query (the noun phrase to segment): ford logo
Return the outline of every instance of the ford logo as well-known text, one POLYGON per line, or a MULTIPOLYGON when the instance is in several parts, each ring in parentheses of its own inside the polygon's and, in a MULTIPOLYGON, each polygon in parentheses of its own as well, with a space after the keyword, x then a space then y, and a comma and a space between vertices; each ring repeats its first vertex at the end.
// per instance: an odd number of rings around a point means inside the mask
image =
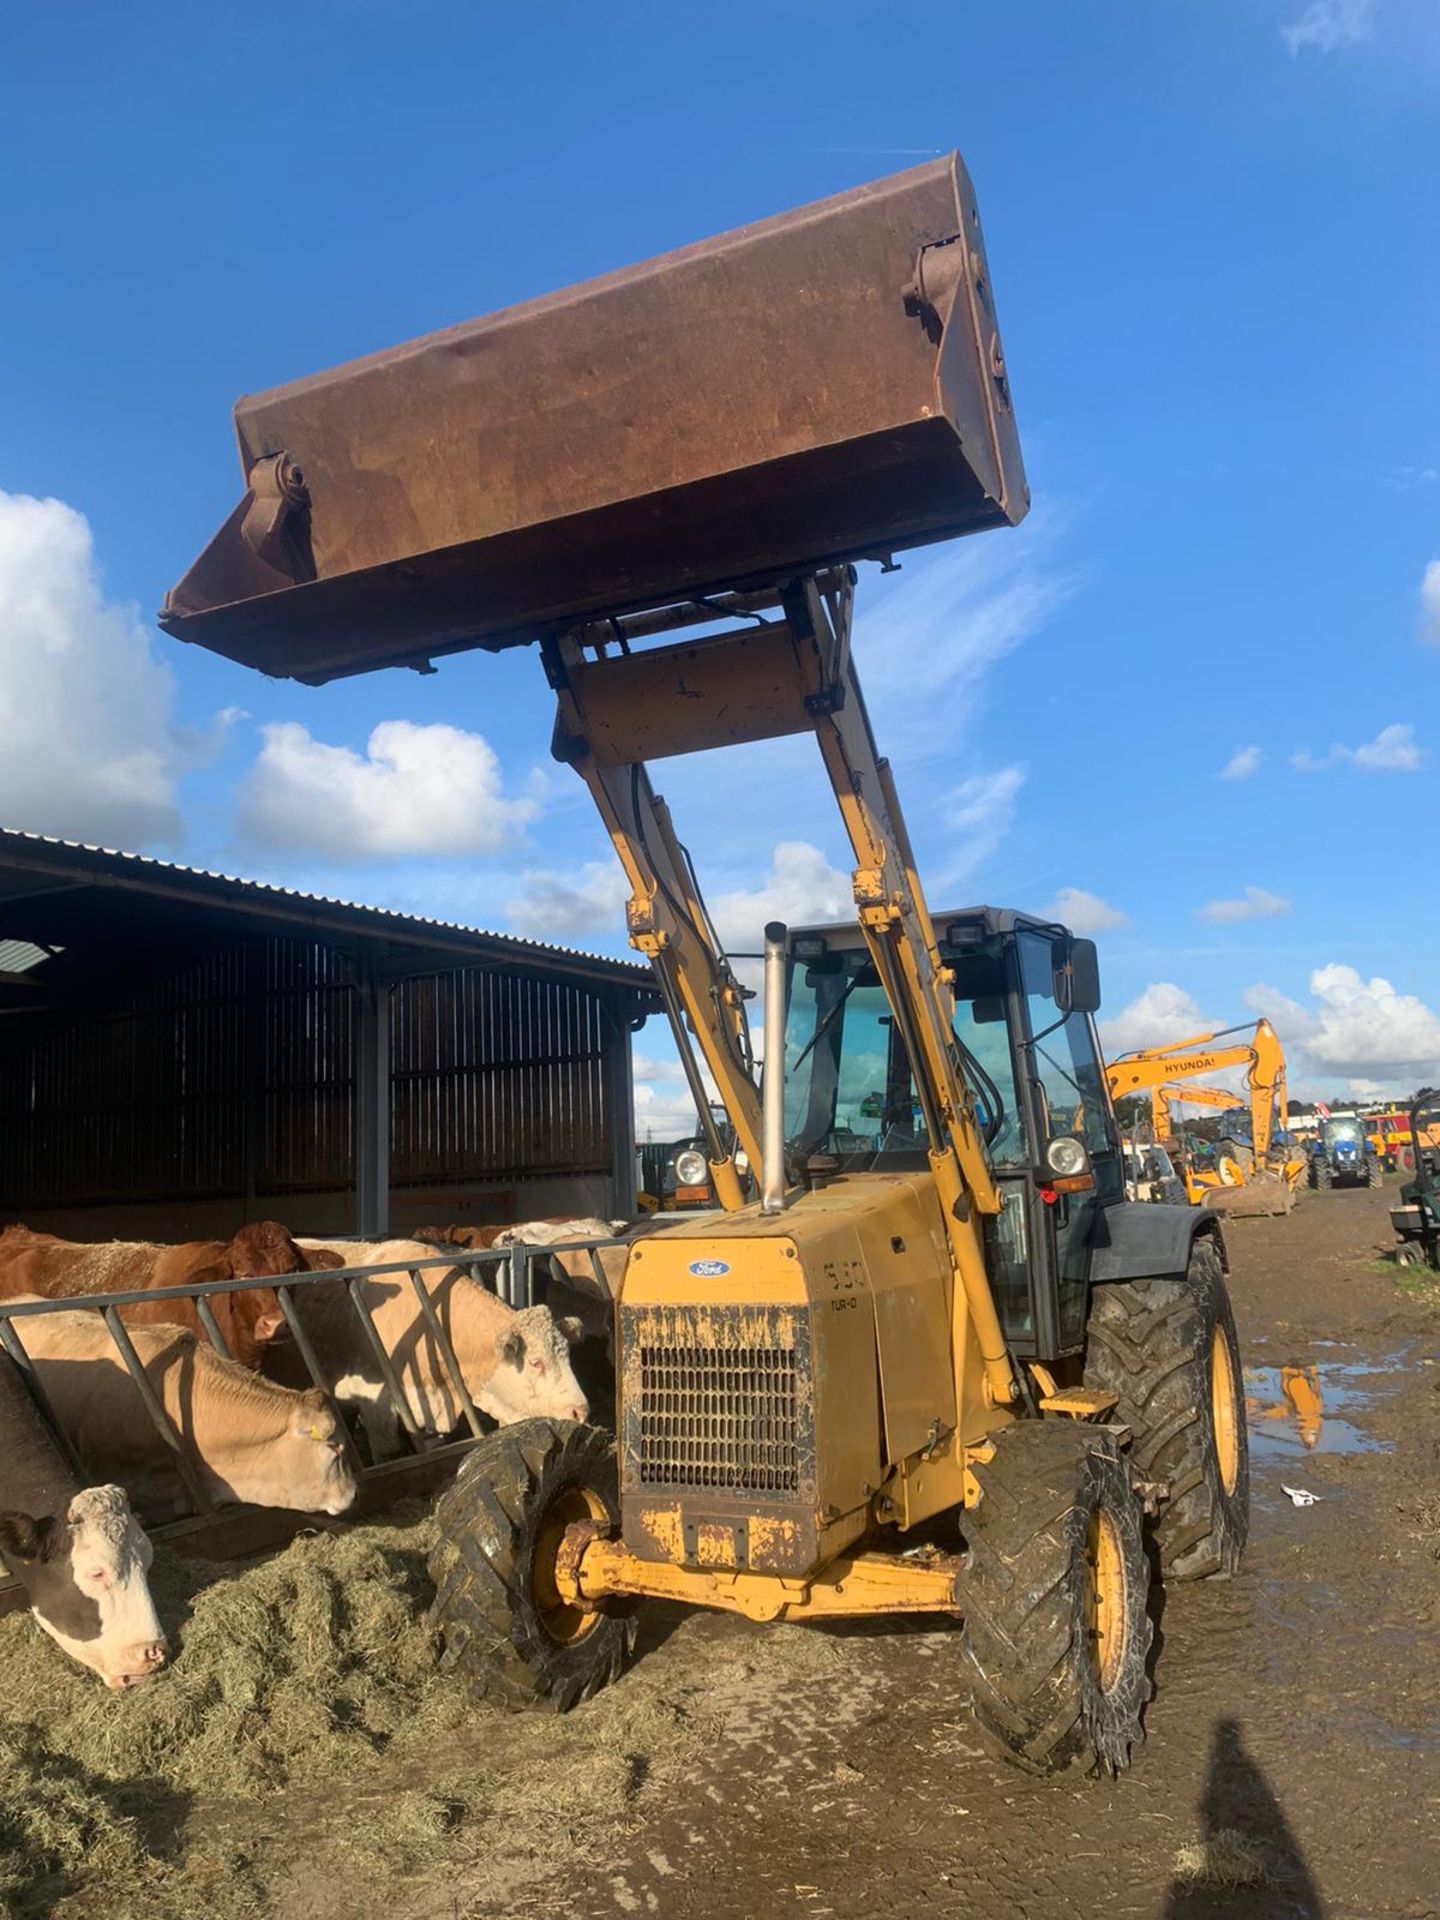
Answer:
POLYGON ((704 1259, 690 1263, 689 1272, 694 1276, 706 1279, 722 1277, 730 1272, 729 1263, 719 1259, 704 1259))

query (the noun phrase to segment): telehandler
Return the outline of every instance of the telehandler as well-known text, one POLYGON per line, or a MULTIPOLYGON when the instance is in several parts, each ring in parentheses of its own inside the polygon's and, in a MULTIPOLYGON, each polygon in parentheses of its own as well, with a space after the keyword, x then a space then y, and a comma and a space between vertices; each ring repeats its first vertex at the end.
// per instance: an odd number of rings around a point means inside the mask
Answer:
POLYGON ((439 1503, 433 1616, 445 1661, 487 1699, 568 1708, 620 1674, 645 1595, 788 1622, 910 1612, 958 1615, 977 1721, 996 1747, 1032 1771, 1127 1765, 1150 1690, 1146 1505, 1162 1574, 1178 1579, 1231 1573, 1247 1537, 1248 1464, 1239 1357, 1218 1220, 1202 1209, 1125 1203, 1118 1137, 1091 1019, 1100 999, 1094 946, 1058 926, 991 908, 931 917, 890 770, 871 732, 850 642, 857 563, 1022 519, 1029 503, 973 191, 956 155, 783 216, 237 404, 244 498, 163 611, 167 630, 268 672, 307 680, 537 641, 558 709, 552 750, 587 783, 629 880, 628 935, 653 964, 703 1125, 710 1074, 731 1127, 705 1126, 717 1207, 633 1245, 617 1302, 618 1431, 530 1422, 480 1441, 439 1503), (854 922, 766 936, 762 1091, 742 991, 646 761, 790 734, 813 734, 854 852, 854 922))

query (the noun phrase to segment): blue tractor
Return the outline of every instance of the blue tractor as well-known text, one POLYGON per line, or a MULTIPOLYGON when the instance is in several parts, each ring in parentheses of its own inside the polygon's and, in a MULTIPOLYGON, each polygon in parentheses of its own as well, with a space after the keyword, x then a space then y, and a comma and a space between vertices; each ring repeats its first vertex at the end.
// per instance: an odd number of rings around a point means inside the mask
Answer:
POLYGON ((1374 1154, 1364 1126, 1356 1116, 1329 1116, 1322 1121, 1318 1137, 1311 1146, 1310 1180, 1313 1188, 1323 1191, 1339 1185, 1378 1187, 1383 1183, 1383 1167, 1374 1154))

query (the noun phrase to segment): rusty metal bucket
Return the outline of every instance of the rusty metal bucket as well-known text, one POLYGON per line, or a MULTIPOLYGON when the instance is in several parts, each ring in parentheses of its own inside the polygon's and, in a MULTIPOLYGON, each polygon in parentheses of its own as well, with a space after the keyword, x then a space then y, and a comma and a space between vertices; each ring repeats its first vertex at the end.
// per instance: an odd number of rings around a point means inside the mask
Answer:
POLYGON ((834 562, 875 556, 1021 519, 1029 504, 972 187, 957 155, 261 395, 243 398, 234 409, 246 496, 164 605, 162 627, 262 671, 313 681, 470 647, 515 645, 576 621, 768 581, 834 562))

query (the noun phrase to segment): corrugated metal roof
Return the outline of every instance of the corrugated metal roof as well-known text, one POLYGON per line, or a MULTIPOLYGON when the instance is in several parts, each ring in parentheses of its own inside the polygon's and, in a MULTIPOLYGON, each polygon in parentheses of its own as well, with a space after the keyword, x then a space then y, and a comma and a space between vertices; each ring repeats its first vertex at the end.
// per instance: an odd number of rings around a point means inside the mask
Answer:
MULTIPOLYGON (((117 878, 140 877, 143 871, 199 884, 197 891, 210 894, 233 894, 262 906, 266 900, 285 901, 352 916, 376 932, 386 925, 398 931, 411 929, 476 940, 494 948, 514 950, 516 957, 541 961, 547 957, 578 961, 643 990, 654 986, 650 969, 642 964, 508 934, 308 892, 125 851, 12 828, 0 828, 0 866, 9 851, 24 865, 26 850, 49 849, 77 868, 96 871, 113 870, 117 878)), ((29 942, 10 942, 12 946, 30 948, 29 942)))
POLYGON ((49 957, 47 950, 28 941, 20 940, 0 940, 0 973, 22 974, 27 972, 49 957))

